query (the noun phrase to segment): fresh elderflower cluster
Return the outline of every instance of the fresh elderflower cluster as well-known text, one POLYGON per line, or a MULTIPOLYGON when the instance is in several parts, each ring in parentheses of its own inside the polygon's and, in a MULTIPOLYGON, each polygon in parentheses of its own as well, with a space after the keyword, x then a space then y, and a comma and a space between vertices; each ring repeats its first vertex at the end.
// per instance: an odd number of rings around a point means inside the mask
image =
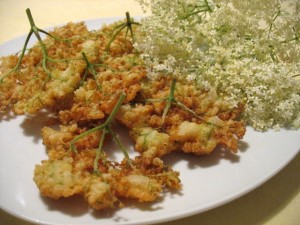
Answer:
POLYGON ((207 89, 215 88, 219 94, 234 104, 241 101, 245 102, 246 107, 244 117, 248 124, 259 130, 265 130, 269 128, 291 127, 300 128, 300 1, 256 0, 247 1, 233 0, 178 0, 174 1, 162 0, 137 0, 145 10, 150 9, 152 14, 141 21, 140 33, 135 46, 140 52, 149 69, 148 76, 155 78, 162 74, 173 75, 176 79, 194 82, 198 87, 207 89))

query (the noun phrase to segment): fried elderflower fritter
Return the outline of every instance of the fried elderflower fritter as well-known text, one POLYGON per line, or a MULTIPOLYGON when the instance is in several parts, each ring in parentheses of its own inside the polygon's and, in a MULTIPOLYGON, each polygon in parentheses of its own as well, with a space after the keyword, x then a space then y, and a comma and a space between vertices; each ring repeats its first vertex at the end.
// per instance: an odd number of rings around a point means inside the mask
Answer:
MULTIPOLYGON (((47 49, 47 57, 48 61, 47 71, 43 66, 43 61, 44 57, 43 52, 38 43, 28 50, 27 54, 24 57, 18 70, 14 71, 2 79, 0 87, 1 95, 6 91, 5 87, 9 85, 11 92, 5 94, 7 101, 1 103, 3 109, 8 106, 12 105, 13 109, 16 114, 34 114, 44 108, 54 106, 60 100, 73 93, 81 79, 81 74, 85 67, 84 62, 78 59, 81 55, 81 51, 85 51, 92 55, 97 54, 96 46, 94 41, 87 41, 83 38, 80 38, 79 35, 87 36, 89 32, 83 23, 69 23, 63 27, 55 29, 51 34, 69 40, 65 41, 56 40, 48 36, 43 42, 47 49)), ((1 64, 0 68, 1 74, 4 74, 13 67, 11 62, 1 64)), ((2 63, 11 60, 16 64, 16 59, 11 56, 1 58, 2 63)))
POLYGON ((99 173, 95 174, 92 169, 95 156, 95 149, 89 149, 76 154, 70 153, 60 159, 51 159, 42 161, 42 165, 36 165, 34 173, 34 179, 42 195, 56 199, 64 197, 68 197, 76 194, 83 195, 86 200, 91 207, 97 210, 116 206, 114 205, 122 206, 121 200, 124 198, 134 199, 140 202, 150 202, 160 198, 164 187, 179 189, 180 185, 179 173, 174 171, 170 167, 166 167, 161 160, 157 158, 153 160, 152 164, 145 167, 140 161, 138 157, 131 162, 130 166, 125 160, 120 164, 107 160, 99 160, 98 165, 99 169, 99 173))
POLYGON ((172 80, 171 76, 162 76, 155 79, 148 79, 149 68, 146 68, 139 54, 133 46, 133 33, 137 31, 135 22, 126 13, 126 20, 107 25, 98 30, 89 31, 84 23, 70 23, 46 34, 46 38, 40 41, 22 55, 14 55, 1 58, 0 71, 0 108, 1 112, 11 107, 15 114, 34 114, 44 109, 54 115, 58 122, 57 126, 49 127, 45 126, 42 130, 42 139, 47 152, 48 158, 35 167, 33 178, 42 195, 55 199, 79 195, 83 196, 90 207, 96 210, 123 206, 123 199, 133 199, 139 202, 151 202, 161 198, 164 191, 181 188, 179 173, 164 163, 161 157, 174 151, 181 151, 197 155, 208 154, 221 145, 236 153, 238 140, 242 138, 245 132, 245 124, 238 119, 243 110, 243 105, 233 106, 227 102, 212 89, 208 90, 201 89, 192 84, 178 80, 172 80), (130 135, 135 142, 135 151, 139 154, 132 158, 118 137, 115 121, 128 127, 130 135), (124 157, 120 163, 111 159, 106 144, 110 139, 114 141, 119 147, 124 157))
POLYGON ((110 113, 117 101, 119 96, 123 90, 126 94, 126 98, 125 102, 129 102, 134 99, 137 93, 140 89, 140 81, 143 76, 145 76, 145 68, 141 66, 141 63, 137 55, 131 53, 131 49, 129 49, 128 53, 116 58, 108 57, 103 61, 103 64, 99 65, 98 70, 97 82, 93 79, 89 79, 80 87, 74 92, 74 103, 70 109, 61 111, 60 116, 62 123, 79 122, 101 119, 110 113), (102 85, 97 88, 97 83, 102 85))
POLYGON ((196 88, 195 85, 182 82, 178 82, 172 87, 171 79, 165 78, 155 80, 148 80, 144 81, 140 92, 142 97, 134 104, 127 104, 122 106, 117 116, 118 120, 130 129, 130 134, 135 142, 135 149, 142 154, 142 156, 146 162, 155 157, 160 157, 175 150, 198 155, 209 154, 220 145, 236 153, 238 146, 238 140, 242 138, 246 131, 244 121, 238 121, 238 117, 244 109, 241 105, 234 107, 216 94, 215 90, 205 91, 196 88), (174 95, 170 96, 172 88, 174 89, 174 95), (174 101, 168 105, 168 100, 174 101))

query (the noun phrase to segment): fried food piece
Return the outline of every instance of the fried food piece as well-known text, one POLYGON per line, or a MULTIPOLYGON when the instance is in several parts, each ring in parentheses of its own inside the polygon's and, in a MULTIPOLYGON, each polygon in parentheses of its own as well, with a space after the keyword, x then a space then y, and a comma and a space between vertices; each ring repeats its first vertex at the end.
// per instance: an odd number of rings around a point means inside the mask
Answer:
MULTIPOLYGON (((16 87, 17 80, 15 76, 8 76, 1 82, 0 83, 0 112, 4 112, 11 104, 11 97, 15 91, 16 87)), ((1 57, 0 60, 0 80, 7 73, 12 69, 17 62, 18 59, 16 55, 10 55, 12 56, 5 57, 1 57)))
MULTIPOLYGON (((34 180, 42 195, 56 199, 77 195, 82 195, 92 209, 99 210, 123 205, 120 200, 128 198, 141 202, 151 202, 157 200, 165 189, 179 189, 181 186, 178 172, 163 163, 161 157, 174 151, 181 151, 198 155, 209 154, 221 144, 235 153, 238 141, 245 134, 245 124, 237 118, 243 110, 242 106, 233 107, 213 90, 201 90, 186 82, 178 81, 174 90, 174 96, 170 96, 172 80, 166 77, 150 81, 146 77, 147 71, 129 39, 125 37, 126 32, 122 32, 111 43, 111 35, 116 24, 105 26, 100 30, 89 32, 83 23, 71 24, 55 29, 51 34, 60 38, 47 37, 44 41, 48 55, 44 55, 38 43, 24 56, 20 68, 7 76, 0 85, 0 109, 3 110, 13 104, 15 114, 34 114, 44 108, 54 111, 60 123, 58 128, 44 127, 42 131, 43 143, 47 149, 49 159, 43 161, 35 167, 34 180), (104 148, 103 138, 112 136, 117 143, 116 136, 106 122, 118 102, 122 104, 116 116, 117 120, 129 128, 130 136, 135 142, 135 150, 140 154, 131 160, 123 148, 124 160, 119 163, 110 160, 104 148), (124 92, 126 97, 122 103, 118 101, 124 92), (46 65, 42 63, 46 56, 46 65)), ((0 67, 1 75, 12 69, 18 60, 17 56, 3 57, 0 67)))
POLYGON ((184 121, 175 129, 171 131, 172 136, 172 140, 177 142, 180 143, 180 148, 181 146, 182 151, 187 153, 189 152, 200 155, 203 154, 208 154, 215 149, 218 144, 218 140, 217 139, 213 137, 214 126, 213 125, 204 123, 200 124, 193 122, 184 121))
POLYGON ((51 34, 56 37, 59 37, 59 40, 49 36, 42 42, 46 48, 44 53, 40 43, 35 44, 24 56, 18 69, 12 71, 11 63, 14 63, 14 67, 17 63, 15 58, 10 56, 2 59, 5 62, 9 60, 14 62, 7 63, 2 63, 1 72, 5 77, 2 81, 4 84, 14 79, 14 83, 10 85, 11 90, 6 98, 10 102, 6 102, 5 105, 13 105, 15 114, 34 114, 40 110, 54 105, 59 100, 72 93, 76 89, 81 78, 81 74, 85 67, 85 63, 77 58, 82 58, 81 53, 83 51, 90 55, 97 55, 97 49, 94 41, 90 40, 86 40, 78 35, 84 36, 90 34, 83 22, 75 24, 70 23, 62 27, 56 29, 51 34), (5 75, 8 71, 12 72, 6 76, 5 75))
POLYGON ((110 172, 115 178, 117 182, 115 186, 116 190, 116 195, 120 198, 128 198, 137 200, 140 202, 150 202, 154 201, 161 196, 162 191, 166 188, 171 189, 178 189, 182 186, 180 186, 179 172, 173 170, 169 167, 165 165, 161 159, 157 158, 152 159, 150 163, 145 164, 142 159, 142 157, 136 157, 132 162, 132 166, 128 166, 128 162, 125 158, 122 162, 119 169, 111 169, 110 172))
POLYGON ((100 173, 96 174, 91 170, 95 154, 95 150, 89 150, 76 154, 71 154, 60 159, 51 159, 42 161, 41 165, 36 165, 34 175, 34 180, 40 190, 42 195, 52 198, 57 199, 64 197, 69 197, 76 194, 83 195, 85 199, 91 208, 98 210, 115 207, 116 205, 123 206, 119 199, 128 198, 134 199, 140 202, 145 202, 154 201, 159 198, 162 192, 166 188, 173 188, 178 189, 180 185, 179 173, 171 170, 171 167, 166 167, 160 159, 156 159, 150 164, 146 166, 140 163, 139 159, 132 161, 132 165, 125 163, 125 159, 122 164, 111 163, 108 159, 105 164, 99 162, 100 173))
POLYGON ((142 156, 139 156, 135 157, 134 162, 137 168, 139 168, 142 172, 142 174, 149 176, 154 176, 157 181, 161 184, 169 188, 176 189, 180 189, 181 187, 181 182, 179 178, 180 172, 176 171, 175 171, 170 167, 172 166, 165 165, 162 159, 157 157, 153 158, 149 164, 149 162, 145 163, 142 156))
POLYGON ((40 191, 43 196, 50 197, 54 199, 58 199, 62 197, 68 197, 83 191, 83 186, 82 177, 79 171, 74 171, 72 164, 74 159, 66 157, 61 160, 44 160, 41 165, 36 165, 34 173, 34 180, 40 191))
MULTIPOLYGON (((24 56, 18 69, 13 70, 18 60, 18 56, 10 56, 1 58, 0 74, 0 78, 5 76, 2 81, 0 86, 1 102, 1 110, 3 110, 8 106, 12 104, 15 114, 34 114, 44 108, 53 108, 57 102, 71 95, 80 85, 88 69, 82 55, 84 52, 90 65, 98 64, 93 68, 102 67, 96 72, 103 73, 110 71, 109 76, 114 79, 108 79, 102 82, 115 83, 115 86, 105 85, 111 88, 110 92, 103 92, 103 97, 114 93, 118 96, 114 91, 118 88, 123 88, 123 83, 126 88, 128 101, 134 97, 139 88, 139 77, 145 74, 139 65, 141 61, 137 55, 131 54, 133 49, 132 43, 121 35, 117 37, 108 50, 107 45, 111 38, 111 32, 113 29, 113 25, 105 27, 96 32, 90 32, 82 21, 81 23, 70 23, 51 32, 51 36, 47 36, 43 41, 43 46, 39 43, 35 44, 24 56), (7 72, 11 72, 10 74, 6 76, 7 72)), ((101 117, 102 113, 101 110, 94 106, 89 113, 85 113, 90 119, 101 117)), ((82 112, 90 109, 75 109, 73 115, 78 111, 82 112)), ((105 110, 106 114, 111 108, 109 104, 105 110)), ((102 75, 97 75, 97 79, 101 80, 102 75)), ((112 104, 116 102, 112 99, 112 104)))
POLYGON ((150 202, 156 200, 158 196, 162 189, 162 188, 158 181, 152 178, 142 175, 133 173, 125 176, 122 176, 119 181, 119 185, 117 187, 117 191, 118 195, 128 198, 136 199, 140 202, 150 202))
MULTIPOLYGON (((65 155, 69 153, 70 149, 70 143, 74 138, 87 130, 89 128, 79 128, 76 123, 68 126, 61 125, 58 130, 48 127, 43 127, 42 132, 43 144, 46 146, 49 159, 62 159, 65 155)), ((87 149, 92 149, 98 147, 98 146, 102 133, 101 131, 95 131, 84 137, 78 140, 75 145, 77 151, 81 151, 87 149)))
MULTIPOLYGON (((108 208, 112 208, 114 207, 116 203, 120 203, 119 199, 115 196, 115 191, 113 187, 113 184, 117 181, 109 174, 103 174, 101 177, 96 175, 92 176, 90 180, 88 181, 83 194, 90 207, 97 210, 100 210, 108 208)), ((122 203, 118 205, 122 206, 122 203)))
MULTIPOLYGON (((179 102, 194 113, 194 116, 197 115, 202 118, 215 116, 216 115, 221 115, 225 120, 225 114, 227 117, 227 119, 234 119, 238 117, 244 109, 243 109, 242 105, 237 106, 233 106, 230 102, 225 101, 222 97, 218 96, 218 95, 214 89, 206 90, 200 89, 196 87, 193 83, 188 83, 187 81, 183 81, 177 80, 175 87, 174 96, 177 102, 179 102), (236 112, 235 114, 232 112, 236 112)), ((142 80, 142 85, 141 94, 143 97, 145 102, 153 106, 156 114, 162 114, 166 104, 165 98, 169 97, 172 79, 163 75, 161 78, 154 80, 146 79, 142 80)), ((189 113, 189 117, 193 116, 189 113)), ((178 103, 173 105, 178 106, 178 103)))
POLYGON ((134 104, 134 108, 131 104, 126 104, 121 106, 116 116, 117 120, 132 130, 134 127, 138 127, 142 125, 146 125, 147 123, 150 119, 152 115, 153 109, 154 107, 151 105, 144 105, 140 103, 134 104))
POLYGON ((70 123, 94 120, 102 119, 111 112, 117 101, 122 91, 125 92, 126 96, 124 103, 130 102, 135 98, 137 93, 141 89, 140 81, 145 75, 145 68, 140 65, 141 63, 137 55, 131 54, 125 54, 121 57, 117 57, 115 58, 109 57, 102 63, 97 75, 97 82, 93 79, 89 79, 79 88, 74 93, 74 103, 70 109, 61 111, 59 115, 61 122, 65 124, 70 123))
POLYGON ((222 145, 233 152, 237 152, 237 148, 238 140, 244 136, 245 130, 244 125, 240 123, 235 121, 230 120, 228 121, 222 121, 222 125, 220 127, 216 127, 214 124, 204 123, 198 124, 194 122, 190 122, 186 121, 182 122, 177 128, 171 131, 172 135, 172 140, 178 143, 183 152, 196 154, 197 155, 210 154, 218 145, 222 145))
POLYGON ((145 80, 142 85, 141 94, 144 98, 136 103, 135 105, 129 104, 122 106, 117 116, 118 121, 127 126, 130 130, 131 137, 135 142, 135 150, 141 153, 144 161, 148 162, 155 157, 161 157, 175 150, 198 155, 209 154, 220 145, 234 152, 237 152, 238 140, 242 138, 246 130, 245 123, 238 119, 244 108, 241 105, 234 107, 227 102, 220 98, 214 90, 207 91, 199 90, 192 84, 177 82, 171 104, 164 119, 163 118, 170 92, 170 87, 171 81, 167 78, 163 78, 156 80, 145 80))
MULTIPOLYGON (((43 127, 42 132, 43 143, 47 150, 48 158, 35 167, 33 178, 42 195, 55 199, 69 197, 75 195, 82 195, 91 208, 98 210, 122 205, 120 199, 130 198, 140 202, 156 201, 165 189, 180 189, 179 172, 174 171, 155 156, 160 156, 163 146, 165 151, 172 151, 174 147, 169 142, 169 135, 157 132, 151 128, 151 134, 146 139, 154 148, 146 154, 150 155, 147 163, 142 156, 131 159, 124 152, 125 158, 121 163, 111 161, 101 145, 104 135, 109 138, 112 134, 110 125, 98 130, 88 131, 103 124, 112 112, 121 95, 125 93, 125 99, 121 104, 128 104, 137 98, 141 89, 141 80, 146 76, 146 70, 130 39, 125 37, 126 31, 122 32, 111 42, 111 34, 118 23, 106 26, 97 31, 89 32, 83 23, 70 23, 60 28, 56 28, 43 41, 44 46, 39 43, 35 44, 23 57, 20 66, 17 70, 13 70, 19 59, 17 55, 2 58, 0 78, 0 111, 12 106, 15 114, 34 114, 43 109, 53 112, 59 119, 60 124, 56 127, 43 127)), ((153 110, 152 105, 148 110, 146 105, 145 114, 153 110)), ((142 128, 141 133, 149 132, 142 128)), ((141 138, 137 147, 143 143, 141 138)))
POLYGON ((179 146, 178 146, 176 142, 171 140, 169 135, 167 133, 159 132, 156 130, 150 127, 135 127, 130 131, 130 135, 135 141, 135 151, 140 152, 145 162, 150 163, 151 160, 156 157, 161 157, 166 154, 168 154, 173 151, 178 149, 179 146))

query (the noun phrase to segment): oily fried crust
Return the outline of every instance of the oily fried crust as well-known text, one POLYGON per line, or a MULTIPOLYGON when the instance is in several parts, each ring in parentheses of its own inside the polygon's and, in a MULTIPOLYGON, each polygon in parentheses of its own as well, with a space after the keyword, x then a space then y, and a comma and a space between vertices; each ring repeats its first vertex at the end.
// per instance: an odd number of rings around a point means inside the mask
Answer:
MULTIPOLYGON (((62 122, 67 122, 73 120, 77 121, 76 114, 78 112, 90 119, 97 119, 105 114, 109 113, 120 94, 121 90, 124 89, 127 95, 127 102, 133 99, 140 88, 139 81, 145 74, 145 69, 141 65, 139 57, 133 53, 133 46, 129 39, 124 38, 123 32, 121 32, 107 50, 107 45, 111 40, 111 33, 115 24, 103 28, 95 32, 88 31, 86 25, 82 22, 79 23, 69 23, 63 27, 57 28, 51 33, 55 38, 47 36, 43 42, 47 49, 45 56, 39 43, 35 44, 24 56, 18 69, 12 70, 16 65, 18 60, 18 56, 14 55, 1 58, 0 69, 0 103, 1 112, 11 106, 16 114, 35 114, 45 108, 50 110, 54 108, 59 111, 55 106, 57 102, 69 97, 81 86, 84 90, 77 95, 85 94, 83 92, 95 90, 95 84, 84 84, 90 80, 98 83, 102 83, 103 88, 100 107, 94 106, 91 108, 84 106, 78 106, 66 115, 62 116, 62 122), (84 52, 90 65, 93 65, 94 74, 92 75, 91 71, 83 57, 84 52), (109 100, 111 104, 106 104, 109 100)), ((61 105, 62 111, 67 107, 61 105)))
POLYGON ((134 105, 126 105, 122 106, 117 116, 118 121, 127 126, 130 130, 130 135, 135 142, 135 148, 142 156, 145 162, 149 162, 153 157, 160 157, 173 151, 181 151, 198 155, 209 154, 219 146, 223 146, 233 152, 237 152, 238 148, 238 142, 244 135, 246 130, 244 122, 239 120, 239 117, 243 111, 242 104, 234 108, 227 102, 218 96, 215 91, 201 91, 196 89, 194 85, 185 83, 179 83, 176 87, 175 96, 176 102, 173 102, 171 107, 168 112, 166 118, 163 119, 163 113, 167 103, 165 100, 168 96, 170 92, 170 80, 165 78, 153 81, 147 80, 143 86, 141 93, 144 99, 134 105))
MULTIPOLYGON (((82 195, 91 208, 98 210, 122 205, 122 199, 129 198, 141 202, 151 202, 157 200, 166 189, 179 189, 181 186, 178 172, 163 163, 161 157, 174 151, 180 151, 197 155, 209 154, 220 145, 234 152, 238 149, 238 142, 245 134, 245 123, 238 118, 244 110, 242 104, 234 107, 223 99, 213 90, 201 90, 189 83, 177 81, 173 97, 169 97, 172 80, 166 77, 153 80, 147 79, 147 71, 129 39, 125 37, 125 32, 121 32, 111 44, 109 50, 107 47, 111 40, 111 35, 116 24, 105 26, 97 31, 89 32, 83 23, 70 23, 60 28, 56 28, 51 34, 67 41, 63 41, 47 37, 44 41, 49 59, 46 64, 46 69, 42 66, 43 56, 40 46, 36 43, 24 57, 20 67, 4 78, 0 84, 0 112, 12 107, 15 114, 35 114, 42 110, 47 110, 55 115, 59 120, 59 127, 43 127, 42 132, 43 143, 47 150, 48 158, 35 167, 33 178, 42 195, 55 199, 77 195, 82 195), (120 162, 111 161, 100 144, 102 140, 112 137, 115 141, 117 137, 110 130, 111 126, 102 126, 113 110, 122 94, 126 95, 116 115, 116 120, 122 125, 128 127, 130 137, 135 141, 135 150, 139 155, 132 159, 124 154, 124 160, 120 162)), ((0 71, 0 78, 15 67, 19 57, 15 55, 1 58, 0 71)))
POLYGON ((41 165, 36 165, 34 173, 34 179, 42 195, 56 199, 64 197, 69 197, 73 195, 83 195, 86 200, 91 207, 97 210, 112 207, 116 205, 122 206, 120 200, 124 198, 128 198, 136 200, 140 202, 149 202, 154 201, 159 198, 164 187, 175 188, 180 188, 179 173, 174 171, 169 167, 165 167, 162 161, 158 158, 154 159, 152 163, 145 167, 141 164, 141 160, 137 157, 132 163, 130 167, 125 160, 120 164, 115 164, 108 161, 104 164, 99 161, 99 168, 101 172, 101 176, 94 174, 91 170, 95 155, 95 150, 89 150, 74 154, 69 154, 60 159, 51 159, 42 161, 41 165))
MULTIPOLYGON (((89 129, 102 124, 115 106, 121 94, 125 93, 123 104, 131 103, 137 96, 141 88, 141 80, 146 74, 146 70, 138 56, 132 52, 132 44, 125 39, 119 38, 112 44, 108 54, 104 53, 107 40, 105 34, 111 31, 111 27, 104 27, 100 32, 99 38, 101 42, 92 38, 93 42, 85 41, 85 48, 91 50, 88 55, 90 62, 95 64, 93 73, 86 69, 85 65, 81 64, 80 78, 71 94, 60 97, 58 106, 51 105, 53 99, 49 99, 48 109, 54 110, 58 117, 61 125, 57 128, 43 127, 42 132, 43 143, 46 147, 49 159, 42 161, 40 165, 36 165, 34 173, 34 180, 42 195, 56 199, 77 195, 82 195, 92 209, 100 210, 116 206, 122 206, 121 199, 130 198, 140 202, 154 201, 159 198, 165 188, 180 189, 179 173, 164 165, 163 161, 157 157, 145 164, 139 156, 134 159, 125 159, 120 163, 110 161, 104 152, 99 155, 99 143, 103 134, 102 130, 97 130, 86 135, 74 142, 73 150, 70 145, 74 139, 88 131, 89 129), (94 161, 99 156, 98 161, 94 161)), ((44 107, 41 102, 40 108, 44 107)))
POLYGON ((1 83, 0 96, 6 91, 1 89, 9 83, 11 91, 6 94, 6 106, 12 106, 15 114, 35 114, 42 109, 53 106, 57 100, 61 99, 75 90, 80 79, 85 65, 81 60, 76 59, 81 56, 81 51, 87 51, 93 55, 96 49, 89 47, 95 43, 89 43, 79 36, 79 34, 84 36, 89 33, 84 23, 70 23, 62 27, 57 29, 52 33, 61 39, 70 38, 69 42, 55 40, 51 37, 48 37, 43 41, 45 46, 47 46, 47 56, 43 55, 42 47, 37 43, 24 56, 18 69, 12 70, 17 64, 15 57, 8 56, 1 59, 2 62, 10 61, 7 63, 1 63, 0 72, 1 83), (45 66, 42 60, 46 60, 47 64, 45 66), (9 75, 5 76, 5 74, 10 71, 9 75), (65 58, 69 59, 67 64, 65 58))
POLYGON ((135 98, 137 93, 141 89, 140 81, 145 75, 145 71, 144 67, 138 66, 131 67, 125 63, 128 58, 136 58, 136 56, 131 54, 127 55, 123 55, 123 59, 117 58, 114 60, 110 59, 108 64, 106 66, 110 68, 118 68, 122 70, 118 71, 114 71, 110 69, 99 72, 98 84, 102 84, 97 88, 97 81, 90 79, 74 92, 74 103, 70 110, 64 110, 59 112, 60 119, 63 124, 67 124, 71 122, 75 122, 97 120, 104 118, 106 115, 110 114, 118 99, 121 93, 125 91, 126 97, 124 103, 130 102, 135 98))

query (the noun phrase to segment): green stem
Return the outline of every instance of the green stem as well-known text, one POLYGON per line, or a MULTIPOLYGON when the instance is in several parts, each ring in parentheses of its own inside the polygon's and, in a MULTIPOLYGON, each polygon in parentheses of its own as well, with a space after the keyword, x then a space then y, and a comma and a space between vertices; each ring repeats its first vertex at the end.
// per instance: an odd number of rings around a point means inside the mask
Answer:
POLYGON ((202 12, 207 12, 207 10, 205 9, 201 9, 203 10, 200 10, 193 12, 189 14, 182 18, 185 19, 186 19, 194 15, 198 14, 202 12))
POLYGON ((207 0, 204 0, 204 4, 202 5, 194 5, 193 8, 189 8, 189 6, 187 6, 187 11, 184 4, 181 4, 181 6, 183 10, 186 15, 182 17, 179 18, 182 19, 187 19, 192 16, 200 13, 204 13, 200 16, 205 15, 206 12, 210 12, 211 13, 213 11, 209 4, 207 0))
POLYGON ((105 124, 102 124, 102 125, 95 127, 84 132, 76 136, 70 143, 70 147, 71 151, 76 152, 77 154, 77 150, 75 144, 75 143, 82 138, 83 138, 88 135, 98 130, 100 130, 104 128, 105 128, 105 124))
POLYGON ((5 78, 6 77, 13 72, 19 69, 20 66, 23 58, 25 54, 29 40, 30 40, 32 33, 33 35, 33 30, 32 32, 31 28, 26 38, 21 54, 19 57, 18 61, 15 67, 11 70, 2 76, 0 80, 0 84, 2 83, 5 78))
POLYGON ((6 77, 10 74, 19 69, 26 51, 29 41, 33 33, 36 37, 41 48, 43 57, 42 62, 42 66, 47 75, 45 82, 45 84, 50 77, 51 77, 51 73, 47 67, 47 63, 49 59, 45 44, 44 43, 39 33, 40 32, 45 34, 57 40, 63 41, 67 41, 71 39, 63 39, 56 37, 53 35, 41 29, 36 26, 30 10, 28 7, 26 10, 27 17, 29 21, 30 25, 30 30, 27 36, 23 47, 17 63, 15 67, 5 74, 0 78, 0 85, 6 77))
POLYGON ((132 28, 132 24, 134 24, 134 22, 132 22, 130 16, 129 12, 124 13, 126 14, 126 19, 127 23, 126 21, 127 29, 125 37, 126 39, 128 32, 129 30, 132 37, 133 39, 134 37, 132 28))
POLYGON ((113 139, 118 146, 119 146, 122 151, 123 154, 127 161, 128 162, 131 164, 131 162, 128 152, 125 147, 119 139, 116 134, 113 130, 109 129, 109 133, 111 134, 113 139))
POLYGON ((206 6, 208 11, 211 12, 213 11, 211 7, 210 8, 209 4, 207 0, 204 0, 205 4, 205 6, 206 6))
POLYGON ((165 119, 167 115, 169 110, 170 110, 172 104, 175 104, 184 110, 188 112, 197 118, 205 122, 206 123, 219 127, 221 126, 219 126, 210 122, 209 122, 197 114, 197 113, 190 109, 185 105, 181 102, 176 99, 175 96, 175 91, 176 81, 174 78, 171 83, 170 90, 170 92, 167 98, 164 99, 168 102, 167 103, 164 109, 162 117, 162 125, 165 121, 165 119))
POLYGON ((101 84, 98 81, 97 77, 97 73, 95 69, 94 68, 93 64, 90 63, 85 53, 83 52, 82 51, 83 58, 86 63, 87 66, 85 71, 84 74, 82 82, 86 79, 87 73, 89 70, 93 76, 96 83, 98 89, 101 90, 102 90, 101 84))
MULTIPOLYGON (((106 134, 108 133, 108 131, 105 127, 102 132, 101 137, 98 148, 96 152, 96 156, 94 162, 93 169, 95 174, 100 174, 99 168, 98 167, 98 163, 101 155, 103 155, 103 146, 106 134)), ((104 158, 103 160, 105 160, 104 158)))
POLYGON ((176 100, 176 103, 179 107, 188 112, 197 118, 205 122, 205 123, 213 125, 217 127, 221 127, 220 126, 212 123, 206 120, 202 117, 197 114, 197 113, 190 109, 185 105, 181 102, 176 100))
POLYGON ((38 40, 39 43, 41 48, 43 57, 42 62, 42 66, 44 70, 47 74, 46 82, 51 76, 51 72, 48 70, 47 66, 48 54, 44 43, 43 42, 41 37, 39 33, 40 29, 36 26, 32 16, 31 12, 29 8, 27 8, 26 11, 27 16, 30 23, 31 29, 31 30, 35 35, 38 40))
POLYGON ((53 35, 46 31, 39 28, 37 28, 38 31, 45 34, 46 35, 50 36, 52 38, 58 41, 67 42, 71 41, 73 39, 77 37, 67 38, 61 38, 53 35))
POLYGON ((299 36, 296 31, 295 27, 292 28, 295 34, 293 38, 286 40, 280 42, 282 43, 286 43, 294 41, 299 41, 300 37, 299 39, 299 36))
POLYGON ((112 43, 121 32, 126 26, 126 24, 120 24, 123 26, 120 26, 119 30, 116 31, 116 32, 112 37, 106 47, 107 52, 109 50, 112 43))
POLYGON ((132 21, 131 17, 130 16, 129 12, 127 12, 125 13, 126 17, 126 22, 118 25, 114 28, 112 32, 112 36, 106 47, 106 51, 108 51, 109 50, 112 43, 116 38, 122 31, 124 29, 127 27, 127 28, 125 35, 125 39, 127 36, 129 31, 132 38, 133 39, 134 39, 133 28, 132 30, 132 25, 140 25, 139 23, 132 21))
POLYGON ((272 29, 274 25, 275 20, 276 20, 281 13, 281 12, 279 9, 278 11, 275 15, 273 19, 271 24, 270 25, 268 33, 268 37, 269 39, 270 35, 272 29))
POLYGON ((167 103, 164 109, 162 117, 162 123, 164 123, 168 112, 170 109, 172 103, 176 102, 174 95, 175 91, 176 80, 174 78, 171 83, 170 92, 167 98, 166 99, 167 103))
POLYGON ((126 95, 123 91, 121 95, 118 100, 111 113, 108 117, 106 121, 102 124, 86 131, 75 137, 70 143, 70 150, 77 153, 77 149, 76 148, 75 143, 82 138, 96 131, 105 129, 109 130, 109 126, 113 120, 115 116, 123 102, 126 96, 126 95))
POLYGON ((151 102, 149 103, 158 102, 162 102, 167 100, 169 98, 167 97, 168 98, 154 99, 146 99, 145 102, 151 102))
POLYGON ((123 102, 126 96, 125 92, 122 92, 122 93, 116 104, 111 113, 107 119, 105 123, 106 127, 107 126, 111 123, 119 109, 123 102))

